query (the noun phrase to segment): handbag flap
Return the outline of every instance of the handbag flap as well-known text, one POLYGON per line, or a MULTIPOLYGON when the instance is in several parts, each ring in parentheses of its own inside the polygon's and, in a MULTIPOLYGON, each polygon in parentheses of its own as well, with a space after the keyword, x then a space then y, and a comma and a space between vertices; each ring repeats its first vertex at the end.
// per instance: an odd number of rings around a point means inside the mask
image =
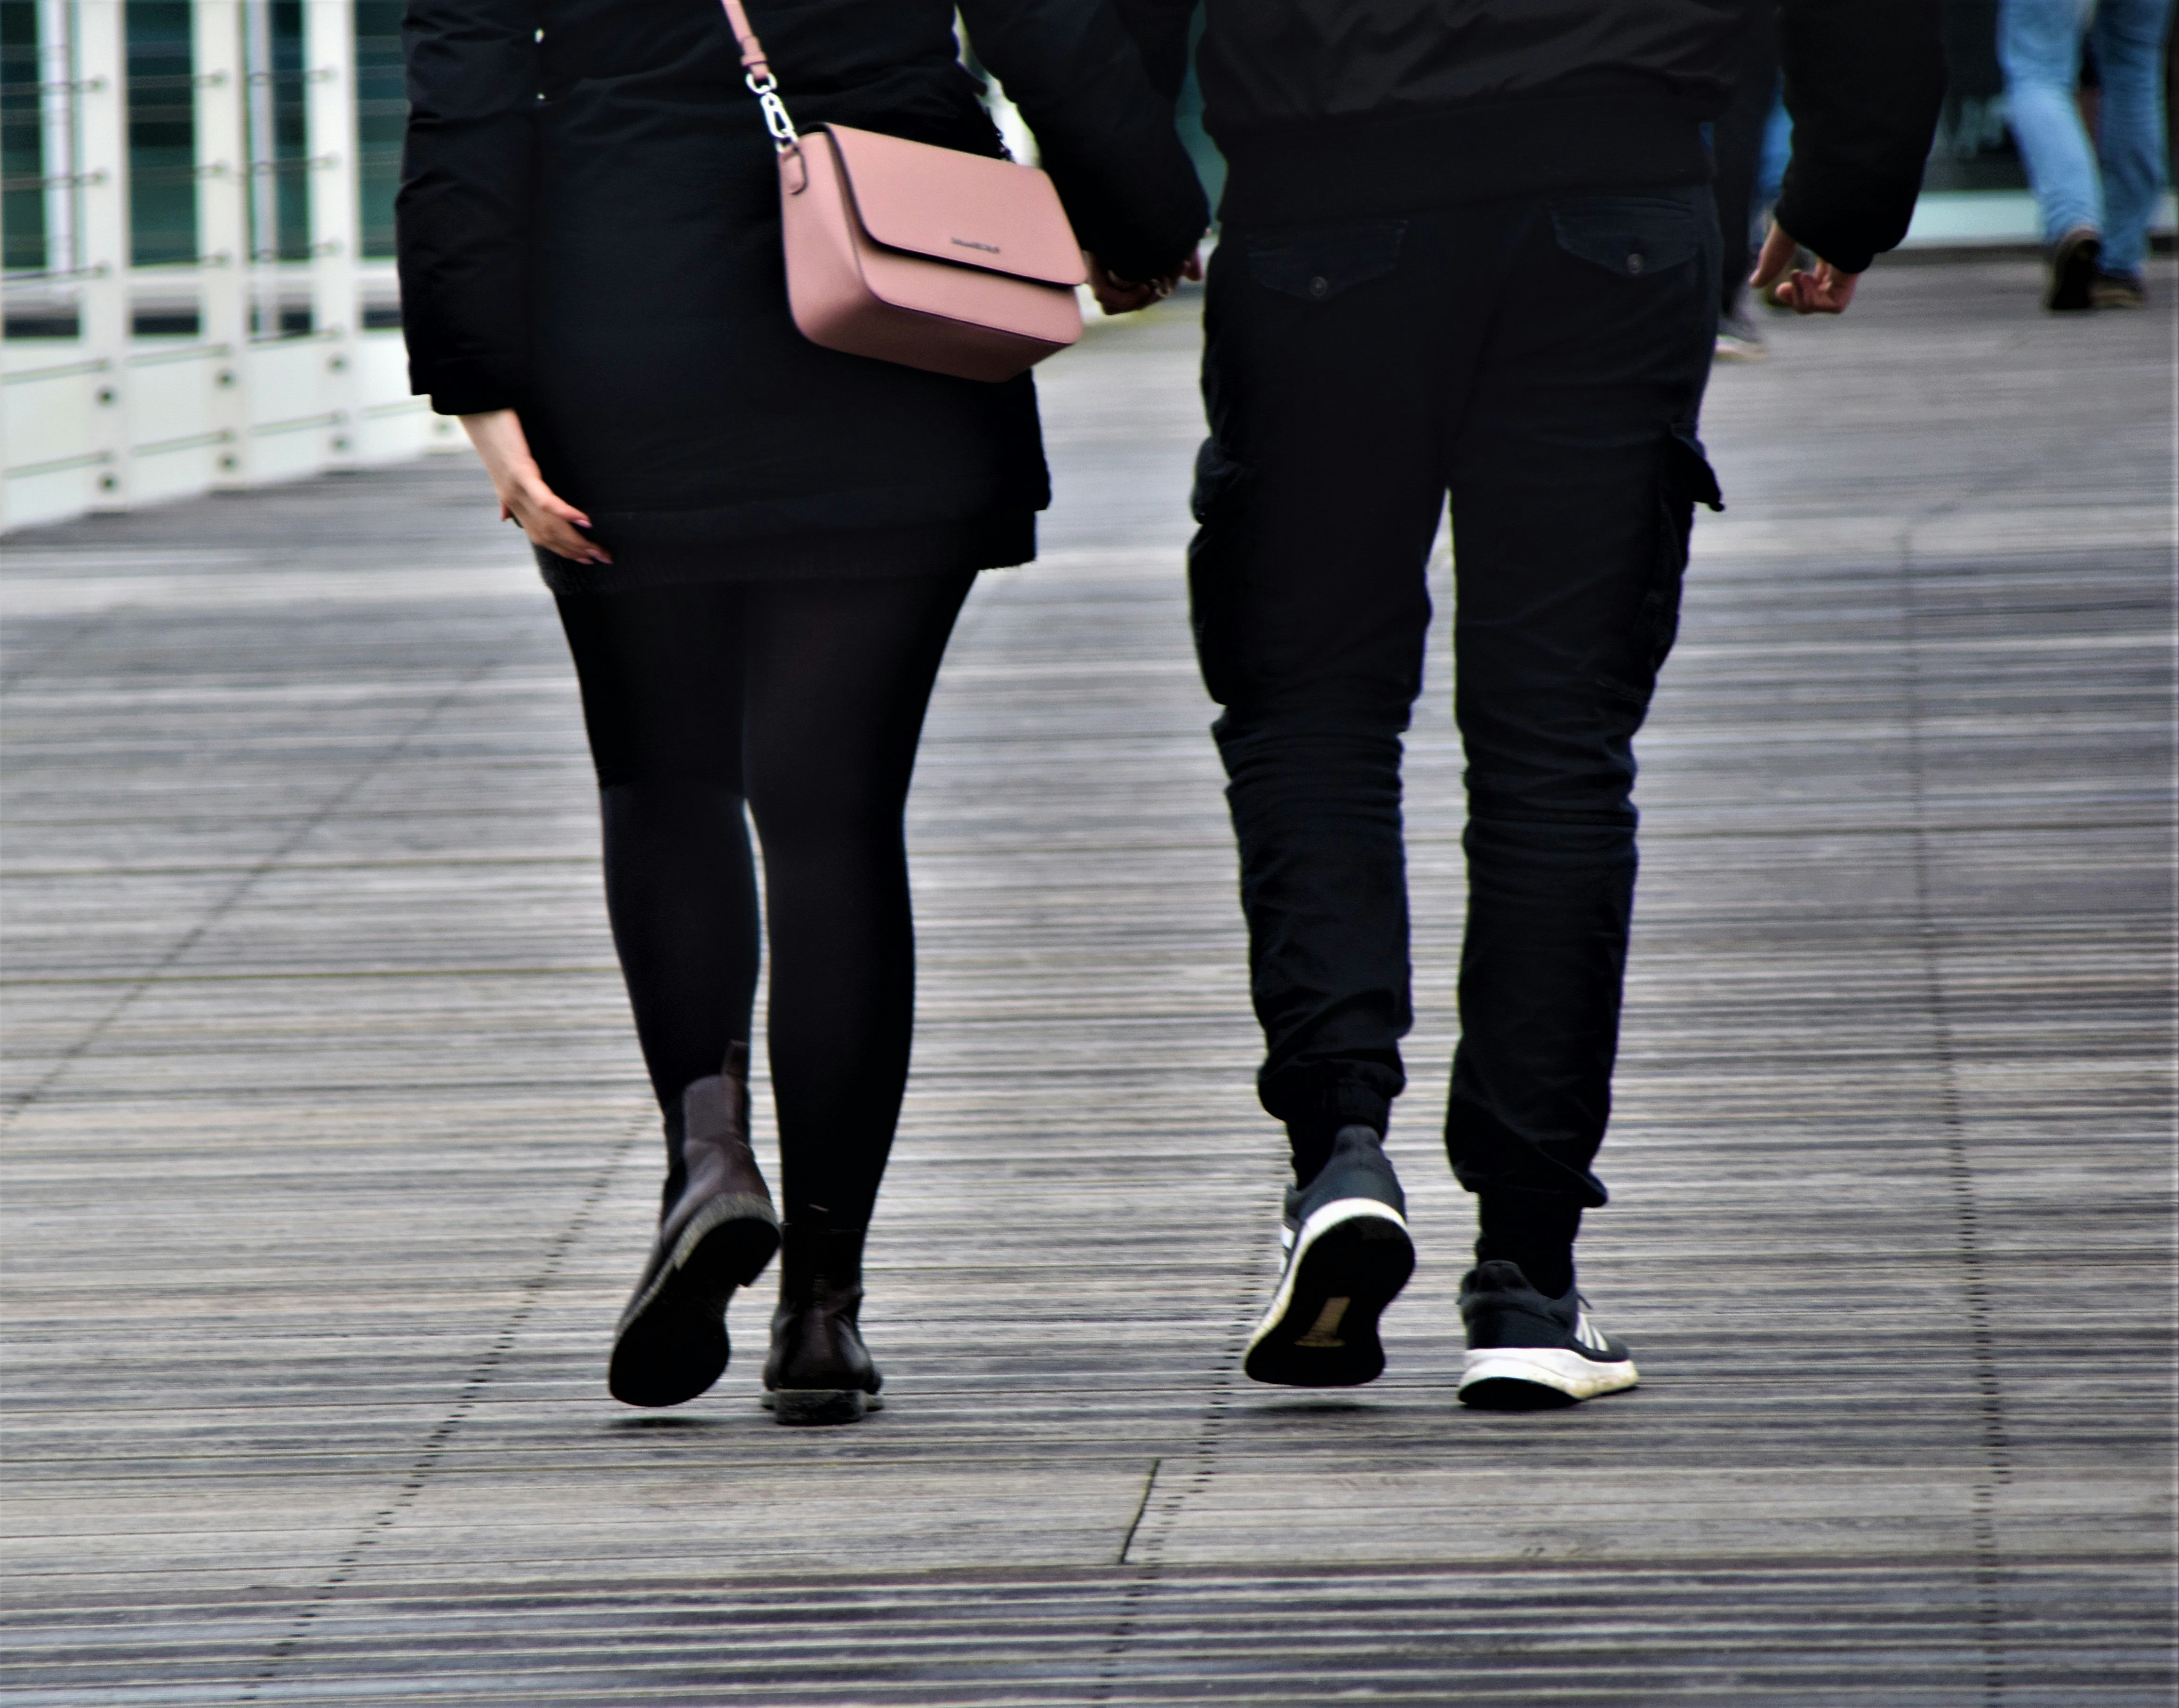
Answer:
POLYGON ((1077 287, 1087 278, 1080 250, 1049 177, 1030 167, 835 124, 823 126, 835 145, 858 218, 871 240, 886 248, 1061 287, 1077 287))

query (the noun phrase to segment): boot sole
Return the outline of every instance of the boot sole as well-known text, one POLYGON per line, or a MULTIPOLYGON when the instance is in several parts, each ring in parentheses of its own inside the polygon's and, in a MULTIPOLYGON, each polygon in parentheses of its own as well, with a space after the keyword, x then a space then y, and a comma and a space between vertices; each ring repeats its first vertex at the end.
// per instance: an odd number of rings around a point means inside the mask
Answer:
POLYGON ((647 1408, 671 1407, 697 1397, 711 1387, 725 1370, 731 1354, 724 1314, 734 1290, 755 1280, 777 1249, 781 1234, 770 1205, 738 1195, 722 1195, 699 1211, 678 1240, 672 1255, 625 1311, 617 1332, 608 1372, 609 1392, 623 1403, 647 1408))
POLYGON ((783 1389, 766 1391, 760 1403, 773 1412, 776 1423, 790 1426, 820 1426, 845 1425, 859 1421, 869 1413, 883 1409, 882 1398, 861 1390, 783 1389))
POLYGON ((1391 1207, 1371 1199, 1336 1200, 1316 1211, 1302 1228, 1276 1293, 1250 1338, 1242 1367, 1250 1380, 1273 1385, 1314 1387, 1358 1386, 1376 1379, 1386 1366, 1377 1320, 1405 1286, 1414 1268, 1413 1249, 1403 1220, 1391 1207))

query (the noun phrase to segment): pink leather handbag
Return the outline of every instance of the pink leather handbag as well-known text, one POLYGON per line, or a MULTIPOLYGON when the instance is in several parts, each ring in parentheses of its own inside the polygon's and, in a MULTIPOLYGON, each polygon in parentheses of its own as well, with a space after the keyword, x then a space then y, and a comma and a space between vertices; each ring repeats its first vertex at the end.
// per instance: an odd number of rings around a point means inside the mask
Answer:
POLYGON ((1075 289, 1087 277, 1079 246, 1051 180, 1040 171, 1011 162, 830 124, 806 137, 797 133, 740 0, 721 0, 778 154, 785 265, 790 305, 798 329, 812 342, 830 349, 974 380, 1007 381, 1080 338, 1082 324, 1075 289))

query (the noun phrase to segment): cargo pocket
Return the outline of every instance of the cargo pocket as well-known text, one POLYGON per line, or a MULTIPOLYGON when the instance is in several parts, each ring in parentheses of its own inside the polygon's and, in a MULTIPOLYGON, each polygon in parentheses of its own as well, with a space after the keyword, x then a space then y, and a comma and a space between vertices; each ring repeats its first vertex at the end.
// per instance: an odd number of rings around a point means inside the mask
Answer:
POLYGON ((1209 523, 1225 500, 1254 480, 1254 470, 1232 456, 1215 438, 1205 438, 1199 448, 1189 503, 1192 516, 1199 524, 1209 523))
POLYGON ((1247 265, 1251 280, 1265 288, 1309 303, 1326 303, 1358 285, 1391 273, 1397 266, 1407 227, 1405 221, 1378 221, 1252 235, 1247 241, 1247 265))
POLYGON ((1611 699, 1647 708, 1658 675, 1676 640, 1696 503, 1721 512, 1725 508, 1720 487, 1692 424, 1674 427, 1661 442, 1655 486, 1652 561, 1647 584, 1615 667, 1600 675, 1599 684, 1611 699))
POLYGON ((1199 450, 1189 508, 1199 527, 1187 552, 1191 628, 1207 689, 1220 704, 1229 704, 1237 689, 1240 661, 1237 634, 1247 596, 1245 569, 1252 535, 1255 470, 1232 457, 1215 438, 1205 438, 1199 450))
POLYGON ((1701 251, 1707 232, 1694 197, 1650 195, 1588 196, 1554 203, 1551 217, 1556 245, 1567 254, 1627 278, 1654 277, 1687 263, 1701 251))

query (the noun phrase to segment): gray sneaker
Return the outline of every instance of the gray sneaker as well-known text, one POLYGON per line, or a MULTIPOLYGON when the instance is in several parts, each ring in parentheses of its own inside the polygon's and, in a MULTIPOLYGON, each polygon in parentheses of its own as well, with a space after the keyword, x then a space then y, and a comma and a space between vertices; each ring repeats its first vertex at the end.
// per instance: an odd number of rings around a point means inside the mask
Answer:
POLYGON ((1469 1344, 1458 1397, 1466 1404, 1488 1409, 1529 1409, 1559 1407, 1636 1386, 1638 1376, 1627 1346, 1595 1327, 1585 1311, 1586 1302, 1574 1288, 1554 1300, 1531 1286, 1519 1266, 1505 1260, 1482 1262, 1463 1277, 1458 1302, 1469 1344))
POLYGON ((1335 1137, 1330 1160, 1305 1189, 1288 1189, 1285 1221, 1286 1259, 1274 1297, 1250 1337, 1243 1358, 1243 1372, 1254 1381, 1298 1387, 1347 1387, 1367 1383, 1381 1373, 1386 1361, 1376 1329, 1380 1315, 1403 1288, 1413 1269, 1413 1250, 1404 1220, 1404 1197, 1377 1133, 1358 1124, 1342 1129, 1335 1137))
POLYGON ((1749 363, 1767 360, 1769 354, 1759 328, 1744 316, 1734 316, 1721 318, 1715 337, 1715 358, 1717 361, 1749 363))
POLYGON ((2148 301, 2143 278, 2140 276, 2099 272, 2090 280, 2088 292, 2091 305, 2096 309, 2145 309, 2148 301))

